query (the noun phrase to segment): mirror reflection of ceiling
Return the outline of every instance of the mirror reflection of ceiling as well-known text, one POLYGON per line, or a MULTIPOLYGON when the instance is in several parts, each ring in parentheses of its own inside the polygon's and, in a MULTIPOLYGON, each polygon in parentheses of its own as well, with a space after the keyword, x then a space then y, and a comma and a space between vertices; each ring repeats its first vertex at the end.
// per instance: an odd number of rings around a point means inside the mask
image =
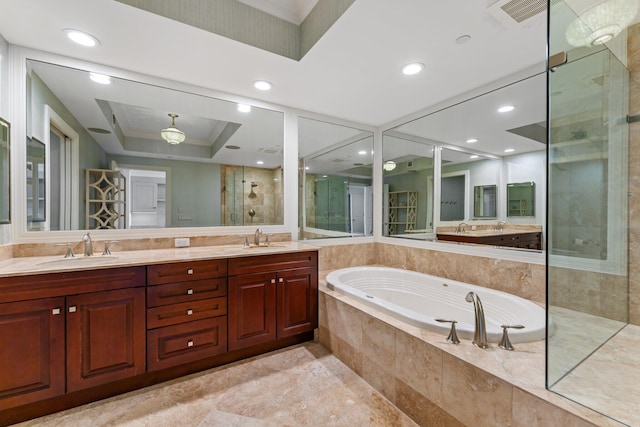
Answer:
POLYGON ((264 163, 258 167, 274 168, 282 165, 282 151, 284 122, 282 113, 254 107, 247 113, 239 112, 236 103, 121 79, 112 78, 110 85, 102 85, 90 80, 88 72, 36 61, 28 61, 30 70, 36 73, 55 95, 90 133, 105 152, 113 154, 236 165, 257 166, 258 160, 264 163), (180 115, 175 122, 177 128, 186 133, 186 140, 178 145, 170 145, 160 137, 160 131, 171 124, 170 112, 180 115), (240 149, 226 149, 230 145, 240 149))
POLYGON ((537 75, 420 118, 397 127, 389 132, 392 136, 417 139, 427 142, 461 147, 470 153, 487 154, 504 157, 506 149, 513 149, 508 155, 544 150, 546 145, 546 138, 539 137, 546 134, 546 92, 541 88, 546 88, 546 75, 542 73, 537 75), (501 113, 497 111, 500 107, 513 104, 516 108, 512 112, 501 113), (477 139, 476 143, 466 143, 471 139, 477 139))
POLYGON ((3 15, 2 34, 9 43, 194 85, 374 126, 381 126, 521 70, 537 65, 543 71, 546 54, 546 16, 543 12, 517 24, 506 13, 490 10, 495 0, 429 1, 401 0, 355 0, 330 27, 300 61, 293 60, 114 0, 91 0, 91 7, 86 7, 86 0, 22 1, 0 0, 3 15), (101 45, 94 49, 79 47, 66 40, 62 29, 77 26, 99 38, 101 45), (413 60, 425 63, 425 71, 413 77, 401 74, 402 67, 413 60), (259 79, 270 80, 274 86, 268 93, 254 90, 252 82, 259 79), (455 41, 464 34, 472 37, 465 43, 455 41))
POLYGON ((299 157, 305 159, 306 172, 310 174, 318 173, 369 178, 372 176, 373 152, 373 133, 354 128, 306 118, 299 118, 299 142, 300 146, 299 157))

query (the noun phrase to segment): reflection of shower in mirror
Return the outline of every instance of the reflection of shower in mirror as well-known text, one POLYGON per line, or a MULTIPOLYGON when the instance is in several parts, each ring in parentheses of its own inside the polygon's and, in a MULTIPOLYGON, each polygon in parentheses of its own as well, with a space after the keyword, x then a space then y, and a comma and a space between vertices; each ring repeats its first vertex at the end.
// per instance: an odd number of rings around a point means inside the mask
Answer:
POLYGON ((259 185, 252 181, 250 185, 250 192, 248 196, 248 198, 252 198, 252 199, 257 197, 257 195, 254 191, 254 188, 258 186, 259 185))

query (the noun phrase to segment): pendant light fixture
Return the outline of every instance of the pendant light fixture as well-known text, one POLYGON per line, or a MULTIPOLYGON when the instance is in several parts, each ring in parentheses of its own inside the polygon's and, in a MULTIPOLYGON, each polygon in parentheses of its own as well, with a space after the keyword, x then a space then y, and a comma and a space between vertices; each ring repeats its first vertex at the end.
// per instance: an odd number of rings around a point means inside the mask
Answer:
POLYGON ((162 130, 161 133, 161 137, 170 144, 175 145, 179 144, 184 141, 186 137, 184 132, 175 127, 175 119, 179 117, 177 114, 169 113, 168 116, 172 118, 171 126, 162 130))
POLYGON ((639 4, 639 0, 607 0, 579 14, 577 18, 567 27, 566 34, 567 41, 572 45, 577 47, 586 46, 597 46, 608 42, 614 38, 628 26, 634 19, 638 11, 639 4))

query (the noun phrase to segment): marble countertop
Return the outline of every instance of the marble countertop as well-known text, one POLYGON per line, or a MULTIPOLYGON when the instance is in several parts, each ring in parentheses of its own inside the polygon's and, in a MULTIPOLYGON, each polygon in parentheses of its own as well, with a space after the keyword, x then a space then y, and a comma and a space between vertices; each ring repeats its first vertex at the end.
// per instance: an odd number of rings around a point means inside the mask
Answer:
POLYGON ((299 252, 320 249, 311 245, 294 242, 275 242, 268 246, 256 247, 252 245, 248 248, 241 245, 226 245, 128 251, 112 251, 112 255, 103 256, 98 253, 88 257, 81 255, 66 259, 61 256, 20 257, 7 259, 0 262, 0 277, 72 271, 91 269, 100 269, 165 263, 223 258, 230 258, 272 254, 299 252))

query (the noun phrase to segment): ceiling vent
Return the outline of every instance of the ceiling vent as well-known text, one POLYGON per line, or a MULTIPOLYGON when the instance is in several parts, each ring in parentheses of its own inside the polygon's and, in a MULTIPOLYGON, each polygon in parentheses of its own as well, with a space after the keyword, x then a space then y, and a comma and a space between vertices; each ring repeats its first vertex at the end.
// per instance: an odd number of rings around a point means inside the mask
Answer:
MULTIPOLYGON (((541 15, 547 10, 547 0, 499 0, 488 7, 488 11, 502 23, 506 24, 511 26, 521 24, 525 21, 536 16, 541 15)), ((551 4, 552 6, 561 0, 551 0, 551 4)))
POLYGON ((273 148, 261 148, 257 151, 266 154, 276 154, 280 153, 280 150, 273 148))

